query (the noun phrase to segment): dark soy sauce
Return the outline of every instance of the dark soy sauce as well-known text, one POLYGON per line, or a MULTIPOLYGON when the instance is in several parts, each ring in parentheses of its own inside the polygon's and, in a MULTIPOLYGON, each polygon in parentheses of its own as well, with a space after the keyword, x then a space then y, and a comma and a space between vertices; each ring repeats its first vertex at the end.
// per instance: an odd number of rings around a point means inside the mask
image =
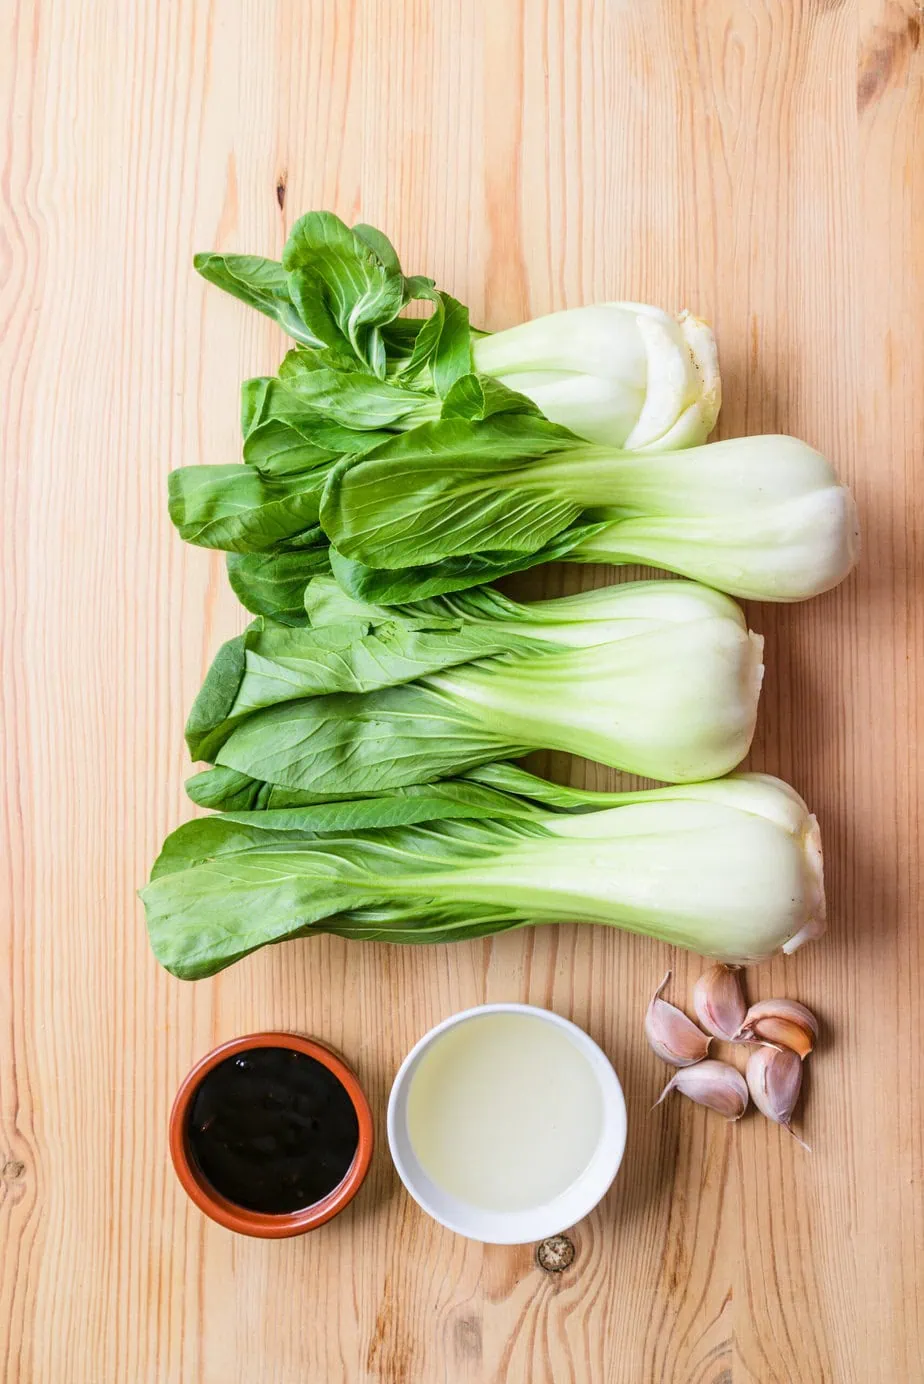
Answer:
POLYGON ((240 1207, 263 1214, 286 1214, 311 1206, 337 1187, 349 1170, 357 1150, 359 1133, 356 1111, 344 1086, 328 1068, 313 1058, 291 1049, 275 1047, 253 1049, 226 1059, 205 1076, 192 1101, 188 1126, 189 1147, 200 1171, 216 1191, 240 1207))

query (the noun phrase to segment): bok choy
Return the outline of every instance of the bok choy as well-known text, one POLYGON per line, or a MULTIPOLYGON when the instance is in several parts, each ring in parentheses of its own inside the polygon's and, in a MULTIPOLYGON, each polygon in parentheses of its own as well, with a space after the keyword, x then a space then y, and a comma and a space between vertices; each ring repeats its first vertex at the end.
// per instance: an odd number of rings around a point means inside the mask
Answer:
POLYGON ((362 458, 337 464, 327 480, 320 511, 321 525, 340 555, 373 568, 397 570, 450 561, 493 550, 538 551, 579 522, 603 525, 566 555, 572 559, 657 565, 738 596, 772 600, 798 600, 827 590, 847 575, 859 553, 855 502, 820 454, 794 437, 764 436, 727 440, 683 451, 635 454, 570 442, 566 434, 538 417, 521 421, 503 415, 480 423, 437 422, 377 446, 362 458))
POLYGON ((719 593, 684 581, 633 583, 524 606, 488 590, 392 609, 351 601, 329 580, 315 579, 308 588, 309 629, 293 628, 262 619, 220 649, 189 717, 186 737, 192 755, 284 789, 348 796, 452 776, 492 759, 516 757, 538 748, 565 750, 648 777, 677 782, 712 777, 734 768, 746 754, 753 734, 762 673, 762 639, 749 632, 739 607, 719 593))
POLYGON ((794 790, 768 775, 744 775, 681 787, 623 793, 589 793, 546 785, 509 765, 478 771, 482 783, 451 781, 406 795, 266 812, 239 812, 189 822, 169 836, 142 893, 152 948, 163 966, 185 980, 208 976, 266 944, 319 932, 399 942, 445 942, 489 934, 530 923, 567 921, 612 924, 731 962, 753 963, 823 932, 825 912, 820 841, 816 822, 794 790))
POLYGON ((255 256, 199 254, 194 264, 204 278, 275 319, 301 347, 289 357, 288 371, 302 374, 301 415, 307 404, 322 428, 405 429, 439 416, 441 401, 460 377, 477 373, 489 388, 495 380, 537 403, 547 417, 566 425, 579 437, 617 447, 684 446, 704 441, 714 427, 720 404, 720 383, 714 338, 707 325, 684 312, 677 318, 650 306, 631 303, 605 303, 553 313, 493 335, 470 328, 468 310, 424 276, 404 276, 396 251, 381 231, 361 224, 351 229, 330 212, 308 212, 295 223, 280 263, 255 256), (413 301, 428 301, 433 313, 427 320, 400 316, 413 301))

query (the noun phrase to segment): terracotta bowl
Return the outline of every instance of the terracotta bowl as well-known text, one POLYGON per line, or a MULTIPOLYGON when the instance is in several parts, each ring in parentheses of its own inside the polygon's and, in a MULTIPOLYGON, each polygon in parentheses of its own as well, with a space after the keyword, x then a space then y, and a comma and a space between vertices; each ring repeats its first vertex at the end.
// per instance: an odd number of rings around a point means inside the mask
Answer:
POLYGON ((331 1219, 346 1207, 358 1191, 368 1171, 373 1149, 373 1126, 370 1107, 355 1075, 341 1057, 317 1040, 286 1032, 262 1032, 233 1039, 218 1046, 192 1067, 180 1086, 171 1111, 169 1126, 170 1153, 179 1180, 194 1203, 211 1219, 233 1231, 262 1238, 284 1238, 313 1230, 331 1219), (288 1048, 322 1063, 341 1082, 354 1106, 358 1123, 358 1145, 352 1164, 341 1182, 320 1201, 291 1213, 269 1214, 252 1211, 227 1199, 204 1178, 191 1153, 188 1136, 190 1108, 200 1084, 206 1075, 228 1058, 256 1048, 288 1048))

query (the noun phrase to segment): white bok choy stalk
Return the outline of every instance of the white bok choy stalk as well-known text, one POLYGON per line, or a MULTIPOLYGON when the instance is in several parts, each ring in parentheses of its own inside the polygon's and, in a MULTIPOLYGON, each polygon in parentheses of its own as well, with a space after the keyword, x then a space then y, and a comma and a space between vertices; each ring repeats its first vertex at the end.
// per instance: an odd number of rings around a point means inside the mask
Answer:
POLYGON ((400 795, 276 811, 234 813, 191 821, 169 836, 142 895, 152 947, 160 963, 181 979, 207 977, 265 944, 317 932, 397 942, 444 942, 484 935, 529 923, 568 921, 614 925, 730 962, 748 964, 795 947, 824 930, 825 912, 821 849, 817 823, 795 791, 768 775, 742 775, 684 787, 597 795, 544 784, 511 766, 494 764, 476 772, 481 785, 453 779, 420 791, 419 799, 400 795))
POLYGON ((578 544, 568 555, 569 560, 615 564, 637 563, 662 567, 745 599, 792 603, 820 595, 838 585, 856 565, 861 547, 857 507, 849 489, 838 483, 826 461, 795 439, 767 436, 711 445, 738 455, 745 466, 751 454, 757 472, 752 487, 741 487, 740 509, 732 513, 628 515, 618 518, 578 544), (777 473, 764 461, 774 454, 785 459, 785 454, 810 454, 812 465, 806 466, 800 485, 784 463, 777 473))
POLYGON ((652 306, 616 301, 559 311, 474 340, 472 350, 475 370, 530 398, 550 421, 566 426, 582 439, 628 450, 687 447, 705 442, 716 423, 721 401, 720 377, 714 336, 708 325, 685 311, 676 318, 652 306))
POLYGON ((493 759, 517 757, 539 747, 567 751, 649 777, 675 782, 715 777, 741 763, 753 736, 762 674, 762 639, 749 631, 741 611, 727 596, 692 583, 662 581, 625 584, 563 599, 521 605, 487 589, 392 609, 352 601, 330 580, 316 579, 308 587, 309 628, 292 628, 261 619, 219 651, 186 725, 191 755, 284 789, 345 797, 453 776, 493 759))

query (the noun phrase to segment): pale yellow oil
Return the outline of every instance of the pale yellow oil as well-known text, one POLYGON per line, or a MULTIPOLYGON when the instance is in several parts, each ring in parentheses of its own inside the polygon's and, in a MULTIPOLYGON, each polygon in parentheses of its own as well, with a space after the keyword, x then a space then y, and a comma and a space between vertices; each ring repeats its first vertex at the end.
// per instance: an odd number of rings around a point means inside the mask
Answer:
POLYGON ((519 1211, 545 1205, 572 1185, 590 1163, 601 1137, 603 1117, 602 1093, 590 1062, 566 1030, 525 1013, 493 1013, 468 1019, 442 1033, 424 1054, 409 1085, 407 1111, 408 1131, 416 1157, 431 1180, 445 1191, 471 1205, 491 1211, 519 1211))

